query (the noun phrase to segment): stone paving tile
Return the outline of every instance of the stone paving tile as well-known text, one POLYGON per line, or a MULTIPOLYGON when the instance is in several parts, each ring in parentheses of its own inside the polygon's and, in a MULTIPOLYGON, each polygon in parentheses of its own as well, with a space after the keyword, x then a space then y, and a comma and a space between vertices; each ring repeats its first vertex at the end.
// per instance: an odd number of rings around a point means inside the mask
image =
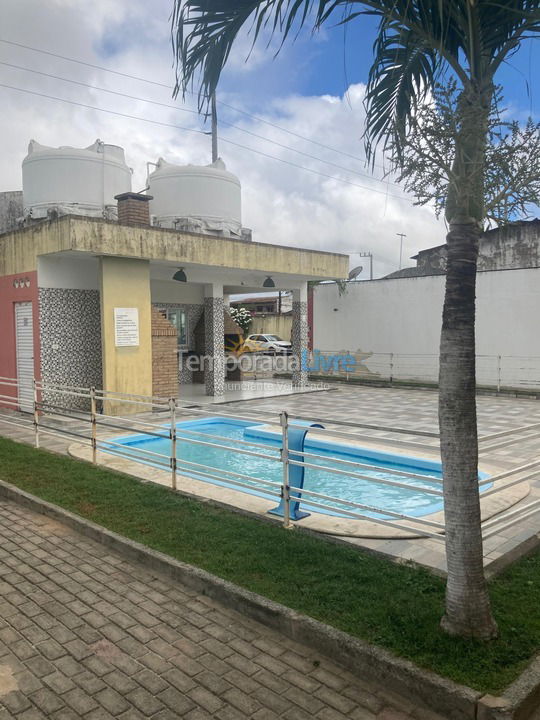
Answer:
POLYGON ((12 684, 0 683, 0 720, 76 720, 107 720, 111 718, 167 720, 172 718, 234 720, 249 718, 260 720, 317 718, 321 720, 370 720, 377 717, 413 717, 410 705, 394 696, 386 700, 383 688, 369 686, 317 653, 194 592, 113 555, 68 528, 11 503, 0 500, 0 669, 12 684), (395 714, 406 706, 408 715, 395 714))

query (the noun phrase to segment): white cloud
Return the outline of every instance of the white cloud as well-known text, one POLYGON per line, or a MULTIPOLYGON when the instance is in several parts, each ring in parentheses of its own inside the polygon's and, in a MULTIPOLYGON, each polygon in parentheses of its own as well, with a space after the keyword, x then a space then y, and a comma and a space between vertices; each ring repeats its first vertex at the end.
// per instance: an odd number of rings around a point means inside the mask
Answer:
MULTIPOLYGON (((363 85, 351 85, 346 97, 297 95, 287 90, 287 82, 277 93, 271 57, 259 53, 250 67, 250 80, 247 84, 245 67, 230 66, 221 100, 252 112, 254 97, 262 99, 256 115, 296 134, 289 134, 221 106, 220 152, 228 167, 241 178, 243 189, 243 220, 259 241, 338 251, 373 251, 376 276, 396 270, 400 256, 397 232, 405 232, 404 259, 420 249, 444 242, 444 228, 429 209, 413 208, 410 203, 390 196, 403 194, 397 186, 379 181, 384 171, 378 167, 374 178, 362 160, 363 85), (290 148, 280 147, 227 126, 225 120, 290 148), (225 139, 286 161, 281 162, 226 143, 225 139), (340 154, 297 137, 304 136, 346 154, 340 154), (287 164, 296 164, 331 177, 323 177, 287 164)), ((168 19, 171 1, 97 0, 90 4, 67 0, 4 0, 2 37, 168 85, 174 82, 168 19)), ((128 164, 134 168, 133 189, 145 187, 146 161, 155 161, 160 155, 173 162, 209 163, 210 141, 208 137, 0 88, 3 109, 1 122, 3 160, 0 171, 0 190, 17 189, 22 184, 20 167, 30 137, 43 144, 86 146, 97 137, 124 146, 128 164)), ((200 129, 204 124, 196 115, 117 96, 0 66, 1 83, 174 125, 200 129)), ((0 43, 0 60, 172 105, 170 90, 0 43)), ((190 96, 184 108, 194 109, 194 99, 190 96)), ((285 64, 291 59, 285 53, 278 62, 285 64)), ((362 264, 353 256, 352 265, 362 264)))

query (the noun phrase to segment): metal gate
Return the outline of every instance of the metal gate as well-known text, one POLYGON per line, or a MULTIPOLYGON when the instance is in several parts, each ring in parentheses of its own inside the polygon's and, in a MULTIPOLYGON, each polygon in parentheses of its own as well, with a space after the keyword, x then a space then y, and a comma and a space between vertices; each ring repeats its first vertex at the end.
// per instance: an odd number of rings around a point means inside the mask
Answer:
POLYGON ((18 389, 18 397, 20 410, 27 412, 32 412, 34 395, 33 388, 34 366, 33 321, 32 306, 32 302, 15 303, 16 352, 18 389))

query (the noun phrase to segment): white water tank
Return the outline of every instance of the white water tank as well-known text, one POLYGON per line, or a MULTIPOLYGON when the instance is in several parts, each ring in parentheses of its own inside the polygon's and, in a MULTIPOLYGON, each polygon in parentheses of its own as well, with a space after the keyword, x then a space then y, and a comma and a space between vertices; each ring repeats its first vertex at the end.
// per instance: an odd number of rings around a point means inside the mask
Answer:
POLYGON ((53 210, 60 214, 73 214, 97 217, 115 218, 117 205, 114 196, 118 194, 131 191, 131 171, 125 161, 123 148, 96 140, 91 146, 82 149, 65 146, 55 148, 41 145, 34 140, 30 140, 28 154, 22 162, 23 182, 23 201, 25 217, 38 218, 46 217, 53 210))
POLYGON ((150 202, 150 212, 156 225, 163 227, 212 234, 237 237, 242 236, 241 215, 241 187, 239 179, 233 174, 227 171, 225 165, 221 159, 207 166, 171 164, 160 158, 153 173, 148 176, 148 192, 153 198, 150 202))

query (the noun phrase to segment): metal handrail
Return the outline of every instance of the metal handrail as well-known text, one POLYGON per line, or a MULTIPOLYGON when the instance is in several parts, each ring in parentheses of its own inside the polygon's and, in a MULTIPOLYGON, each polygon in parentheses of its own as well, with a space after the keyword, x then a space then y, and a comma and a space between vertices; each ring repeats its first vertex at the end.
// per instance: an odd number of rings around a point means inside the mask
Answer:
MULTIPOLYGON (((164 422, 151 422, 137 419, 130 416, 129 419, 125 419, 125 422, 127 422, 144 427, 148 427, 161 428, 165 427, 164 422)), ((99 413, 100 418, 112 419, 118 421, 124 421, 124 418, 120 416, 108 415, 109 414, 99 413)))
MULTIPOLYGON (((334 511, 347 517, 365 520, 428 536, 441 540, 444 524, 364 503, 347 500, 311 490, 290 486, 288 472, 291 465, 314 469, 382 485, 443 497, 442 490, 359 473, 347 468, 356 468, 380 471, 380 466, 321 455, 310 451, 293 452, 303 460, 292 459, 288 450, 288 432, 299 420, 315 420, 302 415, 288 416, 284 424, 282 412, 278 423, 274 418, 274 410, 256 414, 231 412, 229 408, 182 407, 172 398, 167 403, 171 425, 134 418, 95 413, 95 401, 165 408, 164 399, 33 381, 34 420, 9 415, 0 418, 6 424, 35 431, 35 443, 38 447, 40 433, 57 437, 75 437, 82 445, 92 445, 94 463, 97 448, 136 462, 148 462, 158 467, 172 469, 172 486, 176 489, 176 473, 184 471, 194 476, 227 483, 232 487, 254 489, 254 484, 268 494, 264 487, 279 490, 287 508, 283 521, 286 527, 290 525, 289 509, 292 502, 308 501, 310 506, 334 511), (219 468, 219 475, 213 473, 213 467, 180 457, 176 451, 178 441, 271 460, 283 463, 284 473, 281 482, 274 482, 231 470, 219 468), (281 429, 282 448, 274 448, 266 444, 238 438, 230 439, 231 445, 224 445, 222 436, 182 427, 182 423, 176 423, 177 414, 215 416, 216 411, 224 417, 281 429), (140 433, 136 426, 144 429, 143 434, 172 441, 169 455, 118 443, 115 439, 97 438, 95 432, 98 427, 140 433), (57 415, 81 422, 91 421, 92 438, 72 428, 54 427, 43 422, 38 412, 47 408, 59 411, 57 415), (56 393, 65 397, 82 397, 90 400, 93 408, 90 412, 38 400, 38 391, 56 393), (345 469, 312 463, 310 459, 341 464, 345 469), (386 517, 370 517, 351 508, 377 514, 386 517), (387 519, 403 520, 416 526, 410 527, 387 519), (417 526, 439 529, 438 533, 421 530, 417 526), (321 504, 320 500, 334 503, 334 507, 321 504), (267 451, 258 452, 247 447, 267 451)), ((357 442, 367 437, 346 432, 347 427, 438 439, 440 434, 427 431, 322 418, 324 423, 344 429, 310 427, 309 432, 321 435, 343 437, 357 442)), ((496 485, 482 493, 482 499, 537 477, 540 473, 539 460, 503 472, 479 481, 479 486, 496 485)), ((485 539, 502 528, 531 516, 540 509, 540 500, 486 521, 483 525, 485 539)), ((538 429, 540 422, 497 432, 479 438, 480 444, 538 429)), ((393 475, 433 483, 442 483, 439 477, 391 469, 393 475)), ((20 399, 0 393, 0 404, 20 407, 20 399)), ((0 386, 21 387, 21 383, 13 378, 0 378, 0 386)), ((487 450, 517 442, 523 438, 518 438, 481 448, 487 450)), ((393 443, 412 447, 415 443, 394 439, 393 443)), ((422 445, 432 450, 434 445, 422 445)), ((387 438, 374 438, 382 442, 387 438)))
POLYGON ((523 432, 534 429, 540 427, 540 423, 534 423, 534 424, 497 432, 492 434, 484 435, 478 438, 478 442, 480 443, 496 439, 505 436, 519 432, 523 432))
MULTIPOLYGON (((15 419, 7 420, 3 417, 0 418, 2 423, 9 425, 31 429, 33 428, 33 421, 29 419, 23 418, 19 418, 15 419)), ((8 417, 14 417, 13 415, 8 417)))
POLYGON ((168 403, 167 398, 125 393, 103 390, 96 390, 96 397, 100 400, 106 400, 130 403, 134 402, 143 405, 150 405, 156 407, 168 407, 168 403))
POLYGON ((531 435, 528 435, 524 437, 520 437, 504 440, 503 442, 495 443, 486 447, 481 447, 479 451, 481 453, 489 452, 489 451, 501 449, 501 448, 533 438, 539 436, 540 432, 536 432, 531 435))
POLYGON ((60 390, 58 391, 67 390, 80 391, 84 392, 89 393, 89 388, 85 387, 68 385, 59 384, 55 383, 36 380, 36 388, 46 390, 48 389, 53 390, 60 390))
MULTIPOLYGON (((421 436, 439 438, 441 434, 428 431, 410 429, 397 427, 363 423, 352 423, 354 422, 325 418, 310 418, 306 416, 298 415, 290 415, 291 420, 291 424, 294 424, 294 419, 299 420, 346 426, 364 429, 370 429, 378 431, 391 432, 399 434, 408 434, 417 436, 421 436)), ((327 428, 319 428, 319 430, 324 430, 327 428)), ((313 430, 318 429, 313 427, 313 430)))
MULTIPOLYGON (((373 442, 381 443, 388 442, 388 439, 384 437, 370 436, 365 435, 361 436, 357 435, 353 435, 342 430, 336 430, 333 428, 321 428, 314 427, 310 428, 310 433, 329 436, 342 437, 350 440, 353 439, 357 440, 364 439, 373 442)), ((416 442, 391 438, 392 445, 397 446, 403 446, 407 448, 416 447, 432 451, 438 447, 437 445, 416 442)))
POLYGON ((521 466, 516 467, 485 479, 480 480, 478 485, 482 486, 486 484, 494 483, 518 473, 524 472, 540 465, 540 459, 521 466))
POLYGON ((178 442, 187 442, 205 446, 216 447, 231 452, 239 452, 246 455, 265 458, 271 460, 280 461, 279 456, 273 456, 266 454, 246 450, 242 448, 229 447, 224 445, 197 440, 190 438, 185 438, 181 436, 177 436, 178 442))
MULTIPOLYGON (((304 496, 324 499, 341 504, 395 517, 413 522, 423 524, 440 529, 444 529, 444 524, 435 521, 431 521, 390 510, 378 508, 374 506, 349 500, 339 499, 316 491, 296 488, 291 485, 291 499, 302 499, 304 496)), ((326 508, 331 508, 340 512, 342 508, 337 508, 327 505, 326 508)))
POLYGON ((41 384, 37 386, 40 391, 46 393, 46 392, 59 394, 60 395, 66 395, 74 397, 81 397, 89 399, 90 397, 89 393, 86 393, 69 390, 66 390, 41 384))
MULTIPOLYGON (((427 480, 441 484, 443 478, 434 476, 411 473, 392 468, 392 474, 400 475, 406 477, 417 479, 427 480)), ((338 463, 369 469, 380 471, 381 470, 380 466, 374 465, 367 463, 361 463, 353 461, 345 460, 333 457, 331 460, 338 463)), ((294 453, 305 457, 324 460, 328 460, 328 457, 309 452, 310 451, 304 451, 294 453)))
MULTIPOLYGON (((218 414, 230 418, 252 422, 258 424, 281 427, 278 421, 265 421, 261 423, 260 417, 251 415, 232 413, 227 409, 220 406, 218 414)), ((187 414, 200 414, 214 416, 216 415, 216 410, 207 410, 202 408, 182 406, 178 405, 177 410, 179 411, 183 411, 187 414)))
MULTIPOLYGON (((185 428, 179 428, 179 432, 186 433, 209 438, 214 439, 223 440, 223 436, 208 433, 204 433, 185 428)), ((243 440, 236 438, 226 438, 231 442, 247 445, 264 449, 271 449, 267 444, 252 442, 248 440, 243 440)))
MULTIPOLYGON (((118 429, 126 431, 132 431, 132 428, 108 422, 103 422, 100 415, 96 415, 96 424, 104 428, 111 428, 118 429)), ((160 434, 149 430, 145 430, 144 433, 146 435, 163 439, 170 439, 170 430, 167 431, 166 434, 160 434)), ((138 434, 142 434, 140 430, 138 434)))
MULTIPOLYGON (((270 486, 281 487, 281 483, 277 483, 248 475, 229 470, 223 468, 219 468, 219 472, 227 474, 268 485, 270 486)), ((181 456, 177 458, 178 465, 190 465, 203 468, 207 468, 212 466, 205 465, 184 459, 181 456)))
MULTIPOLYGON (((207 472, 194 469, 192 470, 188 468, 188 472, 205 477, 216 480, 221 483, 225 483, 237 485, 251 490, 255 489, 259 489, 263 492, 269 492, 261 488, 256 488, 253 484, 243 483, 233 478, 223 478, 207 472)), ((267 485, 281 489, 281 483, 274 483, 270 481, 260 481, 267 485)), ((259 482, 259 480, 250 476, 247 477, 253 482, 259 482)), ((277 496, 279 493, 276 493, 277 496)))
POLYGON ((514 510, 504 513, 491 521, 487 521, 483 526, 483 530, 487 528, 488 532, 482 534, 484 541, 517 523, 536 515, 540 510, 540 499, 539 499, 514 510))
POLYGON ((534 507, 540 508, 540 498, 519 507, 506 511, 487 520, 483 524, 483 529, 489 529, 504 522, 506 520, 518 515, 523 511, 527 511, 534 507))
POLYGON ((0 405, 12 405, 18 408, 20 406, 20 402, 19 398, 15 398, 12 396, 8 396, 0 395, 0 405))
POLYGON ((443 493, 442 491, 429 488, 402 483, 381 478, 376 478, 358 473, 354 473, 343 470, 303 462, 294 460, 289 460, 290 463, 296 465, 319 470, 324 470, 356 479, 365 480, 391 486, 402 488, 411 491, 415 490, 442 497, 443 493))
MULTIPOLYGON (((356 519, 365 520, 376 523, 382 524, 386 526, 395 528, 413 534, 420 534, 438 540, 444 541, 444 536, 440 533, 431 532, 422 528, 413 528, 387 520, 380 518, 375 518, 359 513, 343 509, 338 511, 340 513, 356 519)), ((328 510, 328 506, 311 500, 309 504, 312 507, 319 507, 328 510)), ((384 513, 382 509, 380 513, 384 513)))
POLYGON ((523 477, 520 477, 497 488, 493 488, 482 492, 481 498, 484 498, 500 492, 514 486, 530 480, 534 478, 540 474, 540 469, 523 477))
POLYGON ((102 394, 97 394, 96 390, 96 399, 104 403, 106 402, 113 403, 123 404, 138 405, 155 408, 160 407, 164 409, 168 409, 168 405, 162 404, 162 399, 158 402, 154 401, 150 398, 148 401, 138 400, 134 400, 127 398, 102 394))
MULTIPOLYGON (((98 445, 102 445, 122 448, 126 453, 130 453, 130 446, 125 444, 117 443, 112 440, 108 439, 98 439, 97 441, 98 445)), ((136 452, 141 453, 155 457, 166 458, 169 464, 170 456, 148 450, 141 448, 137 448, 136 452)))

